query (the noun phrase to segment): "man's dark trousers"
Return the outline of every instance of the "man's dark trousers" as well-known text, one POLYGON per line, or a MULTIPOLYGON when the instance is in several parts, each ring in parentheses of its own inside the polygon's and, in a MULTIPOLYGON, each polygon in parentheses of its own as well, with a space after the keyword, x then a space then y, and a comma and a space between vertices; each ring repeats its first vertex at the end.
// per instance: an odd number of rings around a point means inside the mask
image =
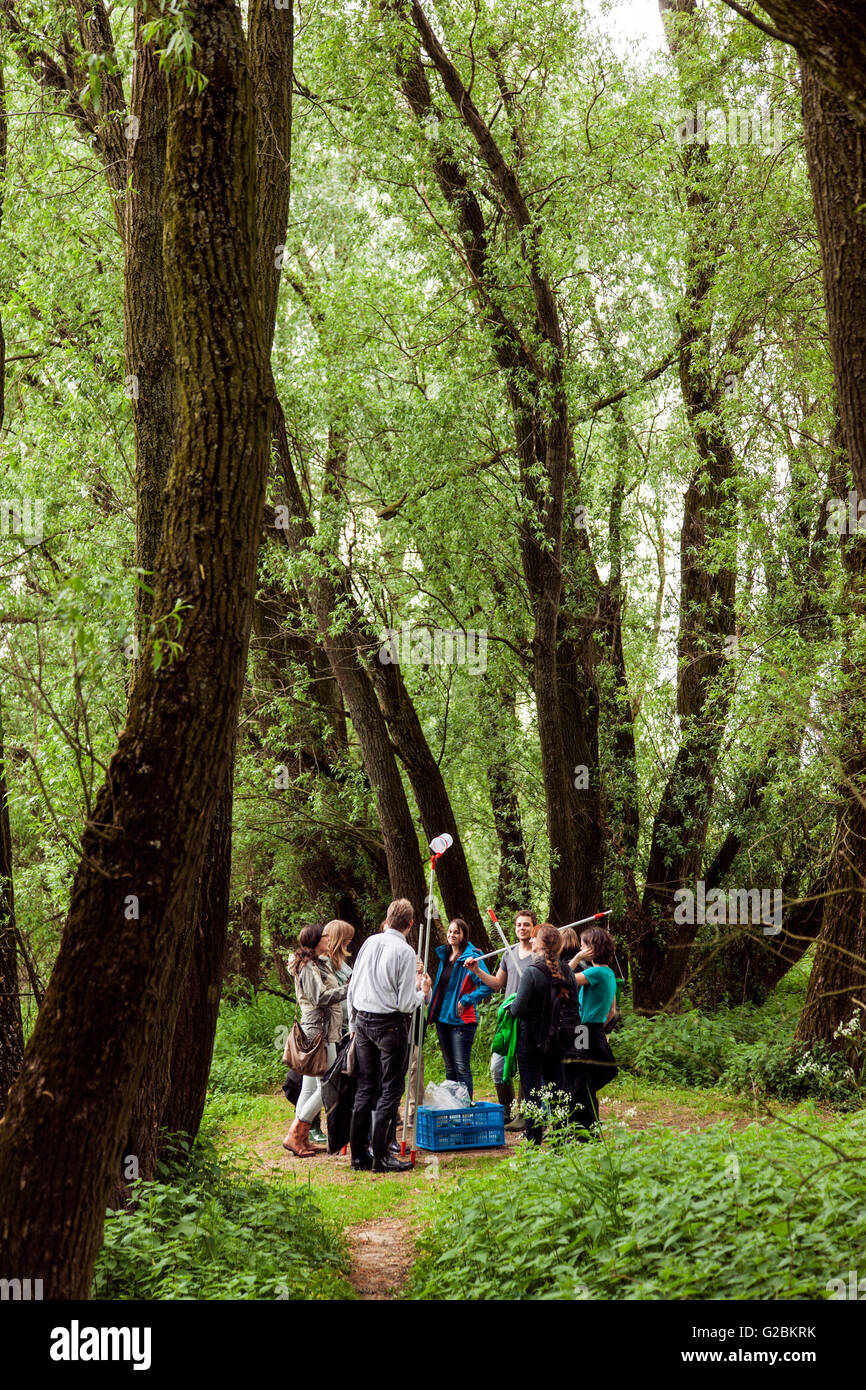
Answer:
POLYGON ((389 1137, 403 1091, 409 1058, 409 1035, 410 1015, 401 1013, 381 1015, 358 1011, 355 1017, 355 1054, 357 1085, 352 1121, 352 1160, 364 1158, 370 1131, 371 1117, 375 1108, 377 1134, 389 1137))

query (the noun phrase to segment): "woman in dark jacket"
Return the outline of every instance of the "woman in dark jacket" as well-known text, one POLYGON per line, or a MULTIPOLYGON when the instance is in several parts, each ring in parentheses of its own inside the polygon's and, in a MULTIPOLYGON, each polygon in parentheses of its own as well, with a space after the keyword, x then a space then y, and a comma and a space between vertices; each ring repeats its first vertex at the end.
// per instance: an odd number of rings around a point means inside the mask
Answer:
MULTIPOLYGON (((562 1046, 550 1033, 556 999, 569 1002, 575 1011, 579 994, 571 967, 560 959, 561 940, 559 929, 545 922, 539 926, 532 940, 534 954, 521 978, 516 997, 510 1006, 511 1013, 518 1021, 517 1053, 519 1070, 524 1094, 538 1112, 544 1105, 539 1093, 546 1084, 563 1091, 562 1046)), ((543 1137, 543 1126, 536 1116, 527 1115, 526 1138, 537 1146, 543 1137)))
POLYGON ((475 1004, 491 994, 490 988, 479 981, 467 970, 465 962, 482 954, 479 949, 470 944, 468 925, 460 918, 450 921, 446 936, 447 945, 436 948, 439 964, 432 991, 427 1022, 435 1022, 445 1065, 446 1079, 466 1084, 471 1099, 473 1092, 473 1081, 470 1064, 471 1050, 477 1028, 478 1018, 475 1004))

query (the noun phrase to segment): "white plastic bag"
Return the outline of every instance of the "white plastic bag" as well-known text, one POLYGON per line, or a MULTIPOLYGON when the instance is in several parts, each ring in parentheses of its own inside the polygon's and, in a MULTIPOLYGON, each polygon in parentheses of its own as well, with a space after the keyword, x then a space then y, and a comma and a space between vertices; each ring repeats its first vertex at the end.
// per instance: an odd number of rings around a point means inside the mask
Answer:
POLYGON ((471 1103, 468 1091, 464 1084, 456 1082, 447 1081, 440 1084, 429 1082, 424 1093, 424 1105, 430 1109, 441 1110, 463 1108, 468 1108, 471 1103))
POLYGON ((469 1108, 472 1102, 467 1087, 462 1083, 446 1080, 442 1085, 443 1090, 449 1093, 452 1098, 451 1103, 451 1108, 469 1108))

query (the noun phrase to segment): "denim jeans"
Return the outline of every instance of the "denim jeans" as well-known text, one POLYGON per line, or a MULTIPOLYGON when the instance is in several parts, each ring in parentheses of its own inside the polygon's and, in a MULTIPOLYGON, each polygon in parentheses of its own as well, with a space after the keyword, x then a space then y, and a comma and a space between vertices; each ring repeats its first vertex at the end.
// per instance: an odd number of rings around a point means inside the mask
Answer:
POLYGON ((461 1082, 467 1087, 471 1099, 473 1095, 473 1081, 470 1065, 471 1050, 478 1024, 450 1025, 441 1023, 437 1021, 436 1025, 439 1042, 445 1064, 446 1080, 461 1082))

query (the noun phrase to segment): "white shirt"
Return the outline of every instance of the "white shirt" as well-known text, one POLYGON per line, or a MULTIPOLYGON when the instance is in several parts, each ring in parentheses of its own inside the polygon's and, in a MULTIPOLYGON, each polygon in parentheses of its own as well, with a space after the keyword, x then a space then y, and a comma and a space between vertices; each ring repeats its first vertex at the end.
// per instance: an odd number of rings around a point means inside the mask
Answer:
POLYGON ((362 1011, 375 1014, 412 1013, 424 1000, 423 992, 416 988, 416 954, 401 932, 390 927, 380 933, 367 939, 362 945, 357 955, 347 995, 350 1030, 354 1031, 356 1011, 362 1011))

